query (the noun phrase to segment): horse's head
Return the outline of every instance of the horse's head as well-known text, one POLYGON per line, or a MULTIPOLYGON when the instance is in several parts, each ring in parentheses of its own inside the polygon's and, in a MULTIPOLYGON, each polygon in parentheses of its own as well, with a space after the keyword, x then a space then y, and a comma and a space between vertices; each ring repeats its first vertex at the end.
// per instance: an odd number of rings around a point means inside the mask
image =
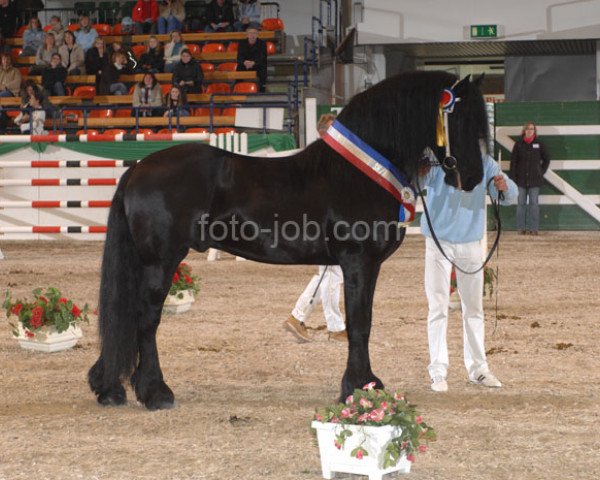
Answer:
POLYGON ((460 187, 466 191, 470 191, 481 182, 483 175, 482 148, 487 149, 489 133, 487 116, 484 101, 479 88, 483 75, 471 82, 469 74, 454 86, 453 90, 457 100, 451 113, 448 114, 449 143, 450 155, 456 159, 454 168, 446 168, 446 183, 458 187, 460 182, 460 187))

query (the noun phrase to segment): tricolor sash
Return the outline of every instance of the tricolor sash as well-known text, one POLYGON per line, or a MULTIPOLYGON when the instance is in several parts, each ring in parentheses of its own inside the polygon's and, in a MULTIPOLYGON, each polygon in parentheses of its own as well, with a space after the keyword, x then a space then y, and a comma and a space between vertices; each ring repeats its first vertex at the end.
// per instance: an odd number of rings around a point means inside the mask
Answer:
POLYGON ((323 139, 327 144, 343 157, 396 198, 400 202, 399 217, 399 223, 406 225, 412 221, 415 215, 416 191, 399 170, 383 156, 342 125, 339 121, 335 120, 326 133, 323 139))

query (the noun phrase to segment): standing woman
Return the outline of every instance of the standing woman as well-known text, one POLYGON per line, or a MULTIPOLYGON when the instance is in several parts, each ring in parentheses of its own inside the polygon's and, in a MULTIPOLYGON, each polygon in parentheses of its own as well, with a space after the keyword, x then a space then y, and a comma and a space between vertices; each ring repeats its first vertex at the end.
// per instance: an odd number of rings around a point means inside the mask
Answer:
POLYGON ((61 56, 63 65, 67 70, 68 75, 80 75, 85 74, 85 55, 81 46, 76 43, 76 39, 74 33, 68 30, 64 33, 64 44, 60 47, 58 52, 61 56))
POLYGON ((37 17, 33 17, 29 20, 29 24, 23 35, 23 49, 20 56, 34 56, 43 44, 44 38, 44 32, 41 28, 40 22, 37 17))
POLYGON ((159 5, 158 30, 158 34, 167 34, 175 30, 181 31, 183 28, 183 23, 185 19, 185 9, 182 0, 166 0, 159 5))
POLYGON ((45 34, 43 45, 40 46, 36 54, 35 65, 30 70, 29 75, 39 75, 46 67, 50 66, 52 55, 59 52, 56 43, 56 35, 50 31, 45 34))
POLYGON ((539 189, 544 182, 543 178, 550 164, 550 159, 545 146, 538 140, 536 127, 533 122, 528 122, 523 127, 521 137, 515 144, 511 154, 510 177, 518 185, 517 224, 519 234, 531 233, 533 235, 538 235, 539 227, 539 205, 538 201, 539 189), (529 228, 526 227, 529 222, 529 228))

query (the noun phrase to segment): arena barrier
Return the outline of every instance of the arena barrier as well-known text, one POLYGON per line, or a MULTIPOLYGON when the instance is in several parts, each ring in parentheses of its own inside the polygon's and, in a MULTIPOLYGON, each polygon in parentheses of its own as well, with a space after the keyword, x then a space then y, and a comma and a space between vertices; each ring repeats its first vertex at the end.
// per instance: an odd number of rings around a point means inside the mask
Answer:
POLYGON ((213 146, 242 154, 248 154, 248 134, 172 133, 168 134, 106 135, 49 135, 45 136, 25 135, 2 135, 0 147, 5 144, 23 144, 23 147, 0 157, 0 237, 4 239, 46 239, 59 238, 63 234, 66 238, 89 239, 102 239, 106 231, 106 221, 114 190, 122 173, 140 160, 125 160, 109 159, 78 153, 60 144, 94 142, 164 142, 164 149, 173 146, 167 142, 192 141, 207 141, 213 146), (65 178, 68 173, 72 173, 74 168, 85 169, 85 178, 65 178), (42 153, 33 149, 36 143, 52 144, 42 153), (45 178, 43 172, 54 168, 57 174, 45 178), (43 158, 31 160, 32 155, 43 158))

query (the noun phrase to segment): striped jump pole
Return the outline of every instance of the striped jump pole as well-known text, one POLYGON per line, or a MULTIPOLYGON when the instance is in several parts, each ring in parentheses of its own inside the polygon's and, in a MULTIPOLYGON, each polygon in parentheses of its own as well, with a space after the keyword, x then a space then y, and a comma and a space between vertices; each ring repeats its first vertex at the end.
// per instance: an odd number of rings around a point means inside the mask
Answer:
POLYGON ((40 160, 38 161, 34 160, 32 161, 0 161, 0 168, 112 168, 129 167, 139 162, 139 160, 40 160))
POLYGON ((0 179, 0 187, 15 186, 35 186, 39 187, 48 186, 116 186, 118 179, 116 178, 83 178, 57 179, 46 178, 42 179, 0 179))
POLYGON ((81 201, 69 200, 65 201, 53 200, 48 200, 44 201, 0 201, 0 208, 31 208, 35 209, 56 208, 110 208, 112 201, 97 200, 81 201))
POLYGON ((155 141, 208 141, 209 137, 209 133, 174 133, 130 134, 84 134, 80 135, 72 134, 25 135, 2 135, 2 143, 55 143, 78 142, 83 143, 94 142, 155 141))
POLYGON ((2 226, 0 229, 0 234, 13 233, 51 234, 63 234, 70 233, 68 234, 83 233, 106 233, 108 227, 104 226, 2 226))

